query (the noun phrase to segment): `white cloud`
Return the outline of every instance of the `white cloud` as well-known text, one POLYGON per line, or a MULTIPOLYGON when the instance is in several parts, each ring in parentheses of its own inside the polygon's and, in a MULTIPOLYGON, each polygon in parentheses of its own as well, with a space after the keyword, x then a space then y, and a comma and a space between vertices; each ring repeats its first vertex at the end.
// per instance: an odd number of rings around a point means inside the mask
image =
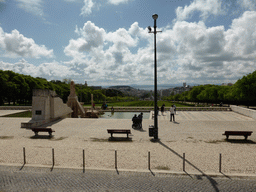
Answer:
POLYGON ((132 0, 108 0, 109 3, 116 5, 123 3, 127 3, 132 0))
MULTIPOLYGON (((191 83, 213 83, 234 82, 243 75, 251 72, 256 69, 255 61, 256 55, 256 34, 255 30, 256 22, 256 12, 252 11, 247 11, 241 17, 234 19, 228 30, 223 26, 207 27, 203 21, 196 22, 176 21, 172 28, 168 27, 160 29, 164 32, 157 34, 157 49, 158 83, 178 83, 184 81, 191 83)), ((38 66, 34 66, 25 62, 26 61, 11 64, 0 62, 0 68, 8 69, 23 73, 34 73, 35 75, 54 79, 72 78, 78 82, 88 81, 92 84, 108 85, 109 83, 114 84, 148 84, 153 83, 154 50, 153 34, 149 34, 146 28, 141 28, 136 21, 128 29, 122 28, 108 32, 88 20, 82 28, 76 27, 75 32, 78 36, 76 39, 71 39, 64 50, 65 54, 71 57, 70 61, 61 63, 55 62, 47 63, 43 63, 38 66)), ((0 46, 6 35, 0 27, 0 46)), ((26 52, 18 51, 12 51, 17 55, 25 55, 26 52)), ((21 36, 22 38, 14 38, 24 41, 25 37, 21 36)), ((15 36, 11 32, 10 36, 15 36)), ((18 33, 17 37, 21 35, 18 33)))
POLYGON ((81 15, 82 15, 86 16, 91 14, 92 13, 92 9, 95 5, 93 1, 94 0, 84 0, 84 5, 81 10, 81 15))
MULTIPOLYGON (((98 8, 102 5, 101 4, 99 1, 95 0, 83 0, 84 4, 84 5, 81 10, 81 15, 86 16, 90 15, 91 14, 93 9, 98 8)), ((122 3, 127 3, 133 0, 108 0, 108 1, 106 0, 101 1, 107 3, 114 5, 118 5, 122 3)), ((66 1, 73 2, 78 0, 64 0, 66 1)))
POLYGON ((84 24, 83 28, 78 29, 77 27, 75 31, 81 37, 77 39, 76 40, 72 39, 69 41, 69 45, 64 49, 65 54, 72 57, 77 57, 82 59, 86 55, 91 51, 94 49, 97 49, 98 51, 100 50, 96 48, 98 48, 103 46, 105 35, 105 30, 94 25, 96 24, 90 22, 89 20, 88 22, 84 24))
POLYGON ((71 78, 75 76, 80 75, 74 71, 73 72, 70 68, 55 61, 54 61, 50 63, 43 63, 37 66, 28 63, 26 60, 23 59, 13 64, 0 61, 0 69, 5 70, 10 70, 15 72, 18 73, 26 75, 30 75, 34 77, 42 77, 47 79, 48 80, 57 80, 57 79, 61 80, 65 78, 71 78))
POLYGON ((234 54, 235 57, 239 57, 245 59, 251 58, 255 57, 256 53, 256 12, 254 11, 247 11, 239 18, 238 19, 234 19, 231 26, 229 30, 226 31, 225 35, 227 43, 225 47, 225 49, 234 54))
POLYGON ((17 0, 18 3, 18 7, 28 12, 38 16, 43 16, 44 14, 42 7, 42 5, 43 1, 41 0, 17 0))
POLYGON ((174 65, 177 69, 171 76, 172 81, 176 80, 180 82, 183 79, 189 82, 206 83, 221 83, 227 81, 234 81, 241 77, 241 75, 250 73, 256 69, 255 63, 256 53, 256 41, 255 43, 256 35, 255 31, 256 21, 256 12, 245 12, 242 16, 234 20, 233 21, 229 29, 225 31, 224 26, 210 27, 206 27, 203 22, 193 23, 186 22, 184 21, 176 22, 173 28, 173 32, 172 36, 176 46, 177 53, 176 66, 174 65))
POLYGON ((5 52, 3 56, 8 57, 14 58, 17 57, 28 57, 32 58, 49 57, 53 57, 53 50, 49 50, 43 45, 37 45, 34 41, 33 39, 25 37, 21 34, 20 34, 18 30, 14 30, 10 33, 4 33, 4 32, 0 26, 0 48, 5 52))
POLYGON ((256 5, 255 0, 238 0, 238 1, 243 8, 253 11, 254 10, 256 10, 256 5))
POLYGON ((202 14, 199 16, 205 20, 206 19, 211 15, 218 15, 223 13, 223 11, 221 7, 221 0, 195 0, 188 6, 182 7, 178 7, 176 10, 177 20, 185 20, 189 18, 193 15, 194 12, 198 11, 202 14))

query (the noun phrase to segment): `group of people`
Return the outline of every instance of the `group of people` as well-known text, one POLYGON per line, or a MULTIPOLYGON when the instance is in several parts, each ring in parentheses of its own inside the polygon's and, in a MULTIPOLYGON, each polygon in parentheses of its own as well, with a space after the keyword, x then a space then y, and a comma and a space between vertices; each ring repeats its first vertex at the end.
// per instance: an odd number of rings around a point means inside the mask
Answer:
POLYGON ((107 109, 108 105, 105 103, 103 103, 101 107, 103 110, 107 109))
POLYGON ((141 129, 142 127, 142 123, 143 113, 141 112, 138 116, 135 114, 132 119, 133 123, 132 127, 135 128, 137 128, 141 129))
MULTIPOLYGON (((176 111, 176 107, 177 106, 173 105, 172 106, 170 109, 170 121, 172 121, 172 118, 174 122, 175 120, 176 111)), ((164 103, 161 107, 161 112, 162 116, 164 116, 165 106, 165 105, 164 103)), ((159 108, 157 105, 157 116, 158 114, 159 108)))

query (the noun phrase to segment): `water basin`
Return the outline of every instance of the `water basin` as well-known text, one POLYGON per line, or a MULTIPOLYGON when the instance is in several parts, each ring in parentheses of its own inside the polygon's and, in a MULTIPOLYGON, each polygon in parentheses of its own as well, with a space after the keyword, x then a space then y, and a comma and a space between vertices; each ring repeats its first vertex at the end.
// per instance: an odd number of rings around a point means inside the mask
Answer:
MULTIPOLYGON (((105 112, 104 114, 99 117, 99 118, 110 119, 132 119, 132 118, 136 113, 137 117, 140 113, 141 112, 105 112)), ((149 119, 150 113, 148 112, 143 112, 143 119, 149 119)))

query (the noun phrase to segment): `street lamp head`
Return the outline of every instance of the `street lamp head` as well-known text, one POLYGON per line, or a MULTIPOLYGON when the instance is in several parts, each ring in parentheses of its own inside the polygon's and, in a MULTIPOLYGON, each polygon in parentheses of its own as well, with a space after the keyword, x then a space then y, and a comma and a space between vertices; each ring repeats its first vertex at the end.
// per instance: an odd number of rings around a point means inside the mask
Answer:
POLYGON ((155 20, 159 17, 157 16, 159 15, 155 14, 151 16, 153 17, 152 18, 155 20))

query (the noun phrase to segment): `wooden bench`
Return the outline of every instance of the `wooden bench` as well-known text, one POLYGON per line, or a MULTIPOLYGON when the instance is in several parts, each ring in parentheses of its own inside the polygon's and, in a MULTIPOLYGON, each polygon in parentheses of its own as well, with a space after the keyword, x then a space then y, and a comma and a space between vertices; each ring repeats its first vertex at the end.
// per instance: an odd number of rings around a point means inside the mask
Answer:
POLYGON ((108 133, 112 134, 111 135, 111 139, 113 137, 113 133, 120 134, 127 134, 127 139, 128 137, 128 135, 132 133, 131 132, 129 129, 107 129, 108 133))
POLYGON ((51 135, 52 137, 52 132, 56 132, 50 128, 33 128, 31 130, 36 134, 34 135, 38 136, 38 132, 48 132, 50 137, 51 135))
POLYGON ((244 136, 246 141, 249 135, 250 137, 252 133, 252 131, 224 131, 226 132, 222 135, 226 135, 226 138, 228 141, 229 135, 238 136, 244 136))

